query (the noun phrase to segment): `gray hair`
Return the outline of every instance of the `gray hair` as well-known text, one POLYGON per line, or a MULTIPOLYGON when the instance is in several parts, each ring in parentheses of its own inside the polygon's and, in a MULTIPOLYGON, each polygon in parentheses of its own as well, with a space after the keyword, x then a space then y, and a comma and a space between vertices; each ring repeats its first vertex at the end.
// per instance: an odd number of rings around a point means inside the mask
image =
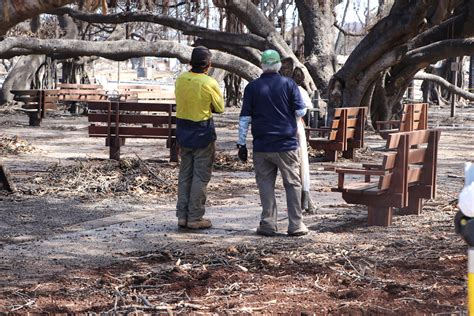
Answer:
POLYGON ((282 65, 280 62, 275 64, 270 65, 266 64, 262 64, 262 69, 264 73, 270 73, 275 72, 273 73, 278 73, 282 65))

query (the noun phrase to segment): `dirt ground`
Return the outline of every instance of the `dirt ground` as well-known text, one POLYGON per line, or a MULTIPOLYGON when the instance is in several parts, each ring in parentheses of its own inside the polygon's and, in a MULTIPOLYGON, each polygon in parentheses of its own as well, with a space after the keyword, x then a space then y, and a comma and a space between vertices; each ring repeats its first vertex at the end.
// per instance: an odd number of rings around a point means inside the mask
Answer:
POLYGON ((458 111, 459 119, 449 119, 448 109, 430 108, 430 126, 442 129, 438 166, 438 197, 426 203, 421 216, 395 216, 392 227, 367 227, 365 206, 347 205, 338 194, 329 190, 337 184, 334 166, 356 166, 363 162, 379 162, 384 142, 374 133, 367 132, 367 148, 359 151, 355 161, 341 159, 337 164, 320 162, 317 155, 311 159, 311 195, 318 212, 303 219, 311 231, 306 237, 294 238, 285 236, 287 221, 284 190, 280 180, 277 185, 281 235, 271 238, 256 236, 255 231, 260 213, 258 194, 251 163, 243 164, 236 160, 237 109, 216 117, 218 132, 218 155, 209 189, 207 214, 215 223, 212 229, 197 232, 178 229, 174 214, 177 172, 177 165, 168 162, 169 154, 164 141, 131 139, 122 150, 122 162, 109 161, 104 139, 87 138, 87 117, 57 113, 45 119, 41 127, 28 127, 26 116, 9 109, 3 109, 0 118, 0 159, 10 171, 18 192, 12 194, 0 193, 0 312, 101 313, 152 313, 239 314, 260 313, 325 314, 465 314, 466 245, 454 232, 453 221, 457 196, 463 184, 463 162, 474 161, 472 133, 474 126, 474 107, 468 106, 458 111))

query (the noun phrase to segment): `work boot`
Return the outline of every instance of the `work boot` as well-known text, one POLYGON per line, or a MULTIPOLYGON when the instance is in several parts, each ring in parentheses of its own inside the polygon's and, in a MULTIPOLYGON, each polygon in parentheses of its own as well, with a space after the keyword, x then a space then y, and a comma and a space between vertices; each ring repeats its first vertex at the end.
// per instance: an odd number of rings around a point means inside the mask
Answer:
POLYGON ((288 231, 288 236, 297 237, 306 235, 310 232, 309 231, 303 223, 302 226, 302 227, 295 231, 288 231))
POLYGON ((212 223, 209 219, 205 218, 201 218, 201 219, 193 221, 188 221, 187 224, 187 228, 192 229, 205 229, 210 228, 212 227, 212 223))
POLYGON ((274 231, 264 230, 259 227, 258 227, 256 231, 256 234, 262 236, 268 237, 272 237, 276 236, 276 231, 274 231))
POLYGON ((288 236, 294 237, 298 237, 303 236, 308 234, 310 232, 307 230, 305 231, 290 232, 292 233, 288 232, 288 236))
POLYGON ((186 228, 187 224, 187 219, 185 218, 178 218, 178 226, 182 228, 186 228))

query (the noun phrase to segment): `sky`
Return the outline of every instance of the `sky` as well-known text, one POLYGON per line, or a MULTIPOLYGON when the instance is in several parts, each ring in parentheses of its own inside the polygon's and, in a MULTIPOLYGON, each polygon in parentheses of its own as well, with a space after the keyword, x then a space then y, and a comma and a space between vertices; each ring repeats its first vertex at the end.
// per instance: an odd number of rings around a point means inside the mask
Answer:
POLYGON ((376 9, 378 5, 378 0, 345 0, 336 7, 337 20, 342 23, 342 18, 347 1, 351 1, 350 2, 346 18, 346 23, 354 22, 358 22, 361 20, 365 23, 365 18, 367 6, 370 5, 371 11, 376 9))

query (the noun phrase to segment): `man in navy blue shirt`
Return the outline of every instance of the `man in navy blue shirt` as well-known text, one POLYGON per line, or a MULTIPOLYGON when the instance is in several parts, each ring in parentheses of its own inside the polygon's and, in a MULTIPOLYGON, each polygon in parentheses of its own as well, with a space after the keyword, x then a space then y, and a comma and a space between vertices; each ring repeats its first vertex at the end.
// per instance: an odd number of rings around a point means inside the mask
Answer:
POLYGON ((245 89, 243 105, 241 110, 239 124, 239 139, 237 143, 240 158, 245 161, 247 157, 246 138, 250 122, 253 139, 253 159, 255 168, 256 180, 259 190, 262 207, 261 221, 256 234, 267 236, 274 236, 277 232, 277 207, 275 195, 275 183, 278 169, 282 176, 286 194, 289 223, 287 233, 291 236, 299 236, 307 234, 308 230, 302 221, 300 163, 299 158, 296 120, 306 115, 306 108, 296 84, 292 79, 281 76, 278 72, 281 67, 280 57, 277 51, 267 50, 262 53, 262 65, 263 73, 261 77, 249 83, 245 89))

